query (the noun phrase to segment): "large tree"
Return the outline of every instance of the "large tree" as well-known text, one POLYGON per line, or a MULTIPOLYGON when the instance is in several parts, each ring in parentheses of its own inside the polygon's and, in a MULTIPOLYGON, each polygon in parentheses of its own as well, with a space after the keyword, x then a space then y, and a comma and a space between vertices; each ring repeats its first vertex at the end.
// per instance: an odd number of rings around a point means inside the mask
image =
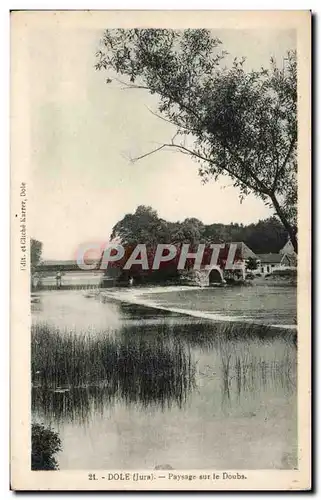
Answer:
POLYGON ((104 31, 101 48, 97 53, 98 61, 95 68, 109 70, 107 84, 114 78, 126 88, 143 89, 158 96, 158 116, 176 126, 176 134, 171 140, 144 154, 140 158, 163 149, 174 149, 190 156, 200 163, 199 172, 204 181, 226 175, 233 179, 234 186, 239 188, 241 197, 253 193, 274 209, 289 235, 296 252, 297 248, 296 230, 297 170, 296 150, 297 142, 297 68, 295 52, 288 52, 283 62, 283 67, 279 68, 272 58, 269 69, 248 71, 244 69, 244 59, 235 61, 226 68, 222 63, 225 53, 220 50, 221 41, 206 30, 116 29, 104 31))
POLYGON ((152 246, 157 245, 157 243, 165 243, 169 241, 167 223, 158 217, 157 212, 150 207, 142 205, 137 207, 135 213, 131 214, 126 214, 123 219, 117 222, 113 228, 111 236, 112 240, 117 239, 123 244, 127 245, 146 244, 152 246))

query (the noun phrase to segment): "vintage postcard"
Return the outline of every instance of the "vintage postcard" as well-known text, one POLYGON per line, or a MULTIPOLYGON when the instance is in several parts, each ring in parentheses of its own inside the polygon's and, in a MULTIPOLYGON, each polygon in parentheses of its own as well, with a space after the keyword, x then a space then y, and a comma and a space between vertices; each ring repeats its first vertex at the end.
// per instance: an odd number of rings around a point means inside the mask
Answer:
POLYGON ((311 121, 311 13, 307 11, 13 11, 11 15, 11 485, 15 490, 302 490, 311 489, 311 358, 310 234, 311 178, 310 151, 311 121))

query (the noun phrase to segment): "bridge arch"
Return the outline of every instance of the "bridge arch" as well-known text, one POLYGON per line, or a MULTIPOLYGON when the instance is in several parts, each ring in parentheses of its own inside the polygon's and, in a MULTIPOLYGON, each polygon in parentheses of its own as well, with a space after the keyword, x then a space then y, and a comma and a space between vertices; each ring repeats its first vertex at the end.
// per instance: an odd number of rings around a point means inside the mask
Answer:
POLYGON ((208 283, 209 285, 214 284, 220 284, 225 282, 222 269, 217 265, 215 265, 211 267, 208 272, 208 283))

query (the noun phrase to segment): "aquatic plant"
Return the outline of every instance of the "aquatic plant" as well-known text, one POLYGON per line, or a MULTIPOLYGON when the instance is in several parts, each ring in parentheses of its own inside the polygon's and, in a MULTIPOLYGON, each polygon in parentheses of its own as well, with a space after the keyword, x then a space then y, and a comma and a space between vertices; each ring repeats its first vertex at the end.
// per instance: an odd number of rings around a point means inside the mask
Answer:
POLYGON ((184 403, 187 393, 193 387, 195 371, 189 350, 180 338, 168 338, 160 336, 146 338, 139 336, 122 334, 117 336, 111 332, 101 332, 91 335, 59 330, 43 324, 32 327, 31 348, 31 361, 32 381, 34 389, 40 388, 57 392, 82 390, 82 399, 86 398, 84 389, 99 387, 105 397, 122 399, 127 403, 138 403, 142 405, 157 404, 164 407, 174 403, 180 406, 184 403))

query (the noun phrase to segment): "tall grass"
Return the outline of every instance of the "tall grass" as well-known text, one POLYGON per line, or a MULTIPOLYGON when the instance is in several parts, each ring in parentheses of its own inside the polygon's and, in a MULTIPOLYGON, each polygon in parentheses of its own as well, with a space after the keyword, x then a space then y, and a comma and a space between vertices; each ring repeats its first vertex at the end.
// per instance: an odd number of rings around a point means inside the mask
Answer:
MULTIPOLYGON (((239 395, 254 392, 260 392, 266 389, 280 387, 290 393, 296 391, 297 363, 297 331, 284 328, 278 328, 260 324, 223 322, 219 323, 207 322, 203 320, 184 325, 178 324, 171 325, 170 334, 183 339, 191 347, 203 351, 213 352, 213 360, 209 372, 220 374, 222 392, 228 395, 231 393, 239 395)), ((165 332, 169 331, 165 327, 165 332)))
POLYGON ((183 405, 187 393, 193 386, 195 372, 189 351, 184 345, 181 339, 177 338, 168 339, 158 336, 151 338, 123 335, 118 337, 107 332, 92 336, 55 329, 45 324, 39 324, 32 327, 31 348, 31 362, 32 380, 34 388, 50 389, 54 391, 66 389, 77 389, 79 394, 83 390, 93 386, 102 390, 105 396, 120 398, 128 403, 139 403, 145 406, 154 403, 164 406, 174 401, 179 405, 183 405))
POLYGON ((293 392, 296 386, 296 332, 262 325, 224 323, 174 318, 169 321, 168 317, 155 322, 124 325, 116 331, 83 333, 61 330, 42 323, 32 327, 32 375, 33 389, 32 398, 33 410, 43 417, 52 416, 55 420, 86 421, 96 412, 103 414, 107 406, 119 401, 144 407, 155 405, 163 409, 174 404, 182 409, 189 394, 197 384, 198 377, 219 377, 223 395, 235 394, 244 397, 251 392, 260 392, 266 388, 280 388, 293 392), (208 353, 210 365, 205 374, 199 372, 199 362, 204 351, 208 353))
MULTIPOLYGON (((229 322, 218 322, 200 320, 187 324, 173 324, 170 328, 170 334, 181 338, 191 346, 201 348, 206 350, 216 348, 231 342, 235 342, 239 344, 255 343, 259 342, 267 347, 278 339, 290 346, 296 346, 297 340, 297 332, 294 330, 261 324, 229 322)), ((169 328, 165 328, 164 333, 168 332, 169 328)))
POLYGON ((293 345, 284 339, 271 342, 267 344, 258 338, 257 340, 249 342, 240 342, 234 340, 225 344, 222 343, 219 349, 222 386, 224 392, 229 393, 230 391, 236 394, 256 392, 271 388, 282 387, 286 392, 290 393, 296 391, 297 361, 296 350, 293 345))

